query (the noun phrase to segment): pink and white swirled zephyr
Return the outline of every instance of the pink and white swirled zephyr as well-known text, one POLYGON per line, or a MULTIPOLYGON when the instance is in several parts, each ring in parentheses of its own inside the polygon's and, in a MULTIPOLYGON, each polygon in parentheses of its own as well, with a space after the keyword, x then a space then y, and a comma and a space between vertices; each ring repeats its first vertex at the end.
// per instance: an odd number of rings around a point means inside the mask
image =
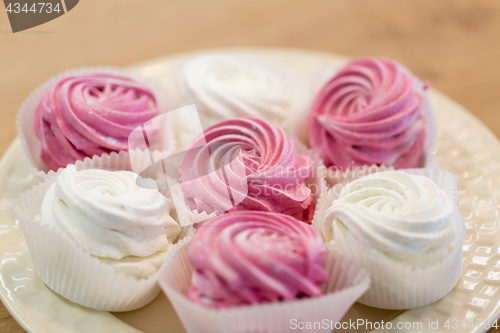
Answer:
POLYGON ((400 168, 422 167, 425 161, 427 128, 426 109, 431 106, 424 100, 427 98, 424 85, 413 77, 411 73, 393 61, 382 59, 363 58, 352 61, 340 69, 337 73, 322 89, 316 98, 311 110, 308 125, 310 145, 318 152, 328 166, 345 167, 372 164, 392 166, 400 168))
MULTIPOLYGON (((35 111, 33 127, 36 135, 41 140, 41 156, 43 161, 50 169, 54 170, 85 158, 115 151, 128 150, 128 137, 135 128, 141 125, 159 114, 159 109, 153 91, 144 83, 126 76, 104 73, 89 74, 68 76, 58 80, 44 96, 35 111)), ((148 138, 152 144, 157 141, 161 131, 153 125, 147 125, 148 138)))
POLYGON ((209 128, 190 143, 186 149, 179 168, 179 177, 183 194, 188 208, 202 212, 221 214, 227 211, 252 210, 282 213, 310 222, 313 210, 311 209, 312 195, 305 182, 312 170, 312 162, 309 156, 297 154, 293 141, 287 138, 283 130, 279 127, 257 118, 237 118, 223 121, 209 128))
POLYGON ((293 300, 299 297, 316 297, 322 295, 321 284, 327 281, 329 277, 323 266, 325 259, 325 249, 321 237, 312 227, 284 214, 245 211, 228 213, 210 220, 198 230, 189 248, 189 260, 194 269, 191 286, 189 292, 189 298, 198 303, 215 308, 224 308, 246 304, 258 304, 264 302, 275 302, 285 300, 293 300))

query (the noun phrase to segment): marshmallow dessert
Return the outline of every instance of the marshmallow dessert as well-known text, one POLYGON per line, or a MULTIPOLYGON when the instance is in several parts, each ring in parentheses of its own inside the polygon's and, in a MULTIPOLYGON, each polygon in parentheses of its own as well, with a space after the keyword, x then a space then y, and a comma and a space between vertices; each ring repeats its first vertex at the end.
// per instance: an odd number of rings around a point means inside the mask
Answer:
POLYGON ((98 169, 87 169, 79 170, 72 164, 21 196, 16 204, 15 211, 26 239, 37 274, 49 288, 66 298, 78 304, 95 309, 109 311, 128 311, 145 305, 158 295, 157 272, 180 234, 180 226, 170 215, 172 202, 155 189, 140 188, 137 184, 137 175, 129 171, 110 171, 98 169))
POLYGON ((286 214, 303 221, 310 222, 314 213, 312 205, 313 195, 310 188, 305 183, 312 173, 314 164, 308 155, 298 155, 293 141, 289 139, 281 128, 258 118, 239 118, 219 122, 206 130, 203 134, 196 137, 186 148, 179 167, 179 181, 186 206, 192 211, 220 214, 230 211, 252 210, 286 214))
POLYGON ((233 212, 212 219, 199 229, 191 242, 189 252, 189 260, 194 269, 189 295, 191 300, 208 307, 223 308, 249 304, 293 300, 299 297, 317 297, 322 295, 321 284, 328 281, 328 274, 322 267, 325 260, 325 249, 321 238, 313 228, 287 215, 261 212, 233 212))
POLYGON ((463 241, 464 226, 456 201, 456 180, 449 173, 424 169, 414 169, 407 172, 397 171, 378 172, 351 181, 338 192, 338 187, 332 190, 323 198, 313 222, 320 231, 326 243, 348 250, 372 276, 373 282, 369 292, 359 301, 372 306, 397 309, 410 308, 428 304, 442 297, 452 289, 461 275, 462 259, 461 245, 463 241), (441 279, 445 275, 449 276, 445 282, 435 283, 432 287, 420 285, 441 279), (412 280, 425 275, 425 279, 412 285, 412 280), (447 190, 439 187, 436 183, 446 184, 447 190), (397 286, 400 281, 404 286, 397 286), (395 277, 389 279, 386 275, 395 277))
POLYGON ((59 229, 79 247, 86 252, 126 274, 141 278, 147 278, 155 273, 165 258, 180 230, 178 223, 170 216, 171 202, 158 191, 139 187, 136 182, 137 175, 129 171, 111 171, 94 169, 77 171, 74 165, 69 165, 46 192, 42 205, 40 223, 54 229, 59 229))
POLYGON ((193 234, 181 240, 175 245, 159 272, 159 284, 168 297, 188 332, 232 332, 236 333, 251 332, 290 332, 290 320, 297 318, 314 321, 328 318, 334 321, 340 320, 356 300, 368 289, 370 282, 367 272, 342 251, 324 245, 321 237, 314 228, 287 215, 265 212, 244 211, 227 213, 209 220, 193 234))
POLYGON ((195 104, 197 108, 205 117, 206 125, 211 125, 217 121, 227 119, 246 116, 261 118, 275 124, 282 124, 299 113, 304 111, 309 107, 310 99, 310 89, 306 80, 292 70, 277 64, 238 54, 213 53, 196 56, 186 60, 180 67, 176 74, 179 91, 187 103, 195 104))
POLYGON ((436 127, 431 104, 427 92, 428 84, 424 84, 417 79, 406 69, 392 60, 373 58, 360 58, 352 61, 340 68, 336 73, 324 86, 316 97, 309 114, 308 127, 308 138, 311 148, 320 154, 326 166, 343 168, 373 164, 406 168, 422 167, 429 164, 436 139, 436 127))
MULTIPOLYGON (((47 173, 88 158, 106 156, 115 153, 137 149, 146 149, 147 143, 155 151, 175 150, 175 143, 169 118, 158 117, 170 108, 172 98, 169 93, 154 82, 147 82, 124 70, 105 67, 101 68, 80 68, 57 75, 47 81, 30 94, 21 107, 17 120, 17 127, 27 161, 35 172, 47 173), (148 142, 144 143, 143 131, 147 136, 148 142)), ((40 178, 45 179, 44 175, 40 174, 40 178)))
POLYGON ((323 232, 330 244, 336 244, 346 246, 355 241, 395 261, 401 262, 415 268, 425 267, 444 260, 448 253, 448 248, 456 236, 456 232, 451 223, 451 217, 453 210, 453 204, 449 196, 430 179, 423 176, 409 175, 402 172, 379 172, 356 180, 346 185, 342 190, 338 198, 326 212, 323 219, 323 232))

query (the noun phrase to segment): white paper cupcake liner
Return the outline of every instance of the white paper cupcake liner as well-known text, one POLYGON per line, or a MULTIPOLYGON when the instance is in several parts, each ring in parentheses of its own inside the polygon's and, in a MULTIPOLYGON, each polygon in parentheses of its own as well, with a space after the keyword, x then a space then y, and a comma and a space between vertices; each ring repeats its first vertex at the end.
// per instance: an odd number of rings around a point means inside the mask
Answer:
MULTIPOLYGON (((190 210, 185 202, 184 197, 180 184, 175 186, 170 186, 172 198, 174 205, 176 209, 180 225, 184 228, 184 227, 191 226, 198 227, 200 223, 217 216, 217 214, 213 213, 208 214, 205 212, 200 213, 196 210, 190 210)), ((173 179, 169 178, 169 184, 178 184, 178 181, 173 179)))
MULTIPOLYGON (((451 291, 461 277, 463 261, 462 250, 462 245, 465 233, 464 220, 457 206, 457 193, 456 178, 450 173, 437 168, 433 169, 407 169, 397 170, 414 175, 422 175, 431 179, 449 195, 454 205, 454 209, 451 219, 457 233, 447 257, 445 260, 425 268, 417 268, 392 260, 381 254, 366 248, 356 242, 350 243, 349 248, 343 249, 351 255, 356 262, 369 272, 372 282, 369 290, 358 301, 363 304, 384 309, 408 309, 423 306, 438 300, 451 291)), ((332 187, 319 201, 312 224, 322 236, 324 240, 328 241, 322 231, 322 221, 327 210, 339 195, 345 182, 332 187)))
MULTIPOLYGON (((70 70, 60 73, 49 79, 38 87, 26 98, 18 112, 16 123, 17 131, 22 145, 25 158, 31 169, 41 181, 47 178, 47 174, 49 170, 40 157, 41 144, 39 140, 36 136, 33 129, 33 119, 35 110, 42 98, 58 80, 69 75, 79 75, 95 73, 108 73, 128 76, 149 86, 154 91, 160 111, 164 117, 157 117, 162 136, 158 146, 154 148, 153 155, 155 162, 172 154, 175 149, 176 145, 175 137, 172 128, 172 121, 171 117, 167 112, 171 110, 172 104, 169 92, 163 89, 159 83, 151 80, 147 81, 135 75, 130 72, 117 67, 85 67, 70 70)), ((150 155, 148 151, 136 149, 135 155, 130 158, 138 165, 133 165, 135 170, 147 165, 151 160, 150 155)), ((111 154, 104 154, 100 156, 106 161, 106 156, 111 154)))
MULTIPOLYGON (((207 308, 193 302, 187 298, 187 293, 191 284, 191 277, 193 270, 188 261, 188 246, 193 237, 191 235, 175 245, 159 272, 159 283, 162 289, 168 297, 181 320, 187 332, 192 333, 211 333, 286 332, 296 332, 296 323, 331 321, 335 323, 339 321, 358 298, 368 289, 370 282, 368 274, 345 253, 337 249, 328 247, 325 267, 330 276, 330 281, 323 286, 324 296, 287 302, 271 303, 217 310, 207 308)), ((322 326, 306 331, 311 332, 331 332, 331 328, 322 326)))
MULTIPOLYGON (((41 212, 41 207, 45 193, 64 169, 60 169, 57 173, 52 171, 46 175, 46 180, 25 193, 15 202, 14 209, 25 237, 36 272, 42 281, 52 290, 71 301, 80 305, 99 310, 110 311, 128 311, 144 306, 155 298, 160 291, 157 281, 158 272, 146 279, 138 279, 132 276, 128 276, 115 270, 112 266, 102 263, 99 259, 85 252, 59 230, 41 224, 37 219, 41 212)), ((97 168, 111 170, 130 170, 130 162, 125 151, 100 158, 96 156, 92 159, 88 158, 75 164, 77 170, 93 169, 97 168)), ((187 228, 179 239, 193 232, 187 228)))
MULTIPOLYGON (((74 165, 76 166, 77 170, 94 169, 99 169, 113 171, 135 171, 131 164, 130 156, 130 152, 122 151, 114 152, 100 156, 87 157, 83 160, 76 161, 74 165)), ((155 164, 154 167, 151 167, 143 171, 140 175, 144 180, 145 184, 138 183, 139 186, 144 186, 150 188, 150 186, 158 186, 159 191, 168 199, 172 199, 169 189, 165 187, 164 182, 165 183, 163 174, 161 164, 155 164), (155 181, 157 184, 150 184, 149 181, 155 181)), ((37 173, 41 182, 57 177, 65 168, 60 168, 56 171, 51 170, 46 173, 42 172, 37 173)), ((142 151, 138 151, 139 154, 149 154, 146 152, 142 151)), ((149 157, 144 157, 143 161, 149 161, 149 157)))
MULTIPOLYGON (((309 149, 299 141, 293 138, 292 137, 297 153, 300 155, 307 155, 311 157, 312 163, 313 165, 310 177, 306 180, 305 184, 311 189, 313 196, 313 200, 311 205, 316 205, 322 194, 327 192, 328 188, 325 180, 326 168, 318 154, 309 149)), ((218 215, 214 213, 209 214, 195 210, 190 210, 185 202, 181 187, 179 183, 178 179, 168 178, 168 182, 170 186, 172 199, 176 208, 181 227, 184 226, 195 224, 197 227, 207 220, 218 215)))

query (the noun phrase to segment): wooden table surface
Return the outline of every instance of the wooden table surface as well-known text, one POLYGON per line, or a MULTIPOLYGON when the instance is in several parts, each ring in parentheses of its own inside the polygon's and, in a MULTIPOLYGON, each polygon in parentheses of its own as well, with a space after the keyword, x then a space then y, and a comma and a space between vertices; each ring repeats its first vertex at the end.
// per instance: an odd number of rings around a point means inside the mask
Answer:
MULTIPOLYGON (((304 48, 354 56, 381 56, 393 58, 404 64, 420 78, 431 80, 433 86, 459 102, 486 124, 499 137, 500 130, 500 0, 445 0, 439 1, 401 0, 312 0, 308 1, 268 0, 169 1, 165 0, 86 0, 80 2, 72 11, 53 21, 20 33, 12 34, 5 12, 0 13, 0 118, 0 156, 16 136, 15 121, 17 111, 23 100, 35 87, 55 73, 78 66, 105 65, 126 66, 152 58, 185 51, 218 47, 241 46, 266 46, 304 48)), ((0 303, 0 332, 10 333, 23 331, 0 303)))

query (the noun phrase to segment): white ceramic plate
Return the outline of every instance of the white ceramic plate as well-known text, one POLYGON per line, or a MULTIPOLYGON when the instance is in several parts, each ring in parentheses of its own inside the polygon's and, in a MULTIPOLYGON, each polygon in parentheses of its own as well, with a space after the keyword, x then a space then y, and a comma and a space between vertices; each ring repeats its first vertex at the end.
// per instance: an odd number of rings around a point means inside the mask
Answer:
MULTIPOLYGON (((494 321, 500 314, 500 237, 499 233, 500 167, 500 143, 492 133, 466 110, 434 89, 430 92, 439 125, 439 140, 435 153, 435 160, 445 169, 455 174, 458 179, 458 201, 465 220, 467 230, 463 247, 464 261, 463 275, 455 289, 441 300, 428 306, 403 312, 376 309, 357 304, 348 312, 343 321, 362 319, 375 325, 391 320, 395 329, 400 321, 405 326, 398 332, 430 331, 434 332, 445 331, 481 332, 487 330, 484 320, 494 321), (437 321, 439 325, 437 330, 428 325, 437 321)), ((11 206, 20 193, 31 187, 36 181, 24 161, 20 141, 15 140, 3 157, 0 164, 0 295, 4 304, 17 321, 29 332, 184 332, 182 325, 168 300, 161 294, 149 305, 134 311, 115 314, 91 310, 71 303, 49 290, 37 276, 32 264, 24 238, 17 222, 11 206)), ((319 77, 320 69, 341 64, 346 58, 317 52, 277 49, 252 49, 224 50, 230 52, 245 52, 289 66, 304 74, 319 77)), ((172 87, 170 71, 173 65, 182 58, 185 54, 152 61, 132 67, 141 75, 157 79, 167 87, 172 87)), ((358 327, 358 332, 369 331, 370 325, 358 327)))

